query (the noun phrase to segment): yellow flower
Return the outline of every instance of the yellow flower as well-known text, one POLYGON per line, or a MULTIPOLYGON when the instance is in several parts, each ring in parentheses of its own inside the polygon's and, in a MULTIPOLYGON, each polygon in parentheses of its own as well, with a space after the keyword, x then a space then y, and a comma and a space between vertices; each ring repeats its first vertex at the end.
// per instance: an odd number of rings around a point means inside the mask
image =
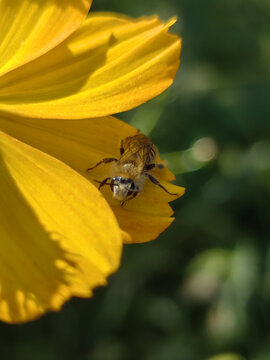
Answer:
MULTIPOLYGON (((172 222, 172 211, 168 203, 173 198, 153 185, 146 183, 144 192, 137 198, 121 207, 118 202, 113 200, 108 188, 102 194, 91 181, 96 178, 103 179, 108 173, 108 165, 101 166, 87 175, 86 169, 104 157, 119 156, 120 140, 136 132, 134 128, 108 115, 130 109, 161 93, 171 84, 179 64, 180 42, 178 37, 167 32, 174 20, 162 24, 157 17, 134 19, 110 13, 98 13, 86 18, 91 4, 91 0, 0 0, 1 23, 0 28, 0 320, 12 323, 24 322, 38 317, 48 310, 59 310, 65 301, 72 296, 91 297, 93 288, 106 283, 107 276, 119 267, 123 240, 127 242, 142 242, 152 240, 172 222)), ((157 170, 159 179, 171 191, 183 195, 183 189, 168 183, 174 176, 167 170, 157 170)))

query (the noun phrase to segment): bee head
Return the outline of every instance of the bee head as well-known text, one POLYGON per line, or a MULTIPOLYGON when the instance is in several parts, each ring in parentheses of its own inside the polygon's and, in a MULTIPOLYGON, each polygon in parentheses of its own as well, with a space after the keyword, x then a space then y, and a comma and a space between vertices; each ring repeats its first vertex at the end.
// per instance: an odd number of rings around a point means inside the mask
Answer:
POLYGON ((124 178, 118 176, 113 178, 111 184, 111 188, 113 192, 113 197, 118 200, 125 200, 127 196, 131 195, 135 190, 135 185, 133 180, 124 178))

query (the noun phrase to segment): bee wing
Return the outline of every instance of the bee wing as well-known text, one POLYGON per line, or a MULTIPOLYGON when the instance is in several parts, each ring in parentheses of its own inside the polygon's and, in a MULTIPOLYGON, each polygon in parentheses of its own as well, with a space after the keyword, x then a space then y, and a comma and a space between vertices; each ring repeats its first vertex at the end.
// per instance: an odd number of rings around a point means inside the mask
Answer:
POLYGON ((124 140, 124 152, 119 161, 123 164, 128 163, 132 163, 140 169, 138 169, 141 173, 145 165, 148 164, 154 163, 157 155, 157 150, 150 139, 146 136, 142 134, 137 134, 137 135, 129 137, 124 140))

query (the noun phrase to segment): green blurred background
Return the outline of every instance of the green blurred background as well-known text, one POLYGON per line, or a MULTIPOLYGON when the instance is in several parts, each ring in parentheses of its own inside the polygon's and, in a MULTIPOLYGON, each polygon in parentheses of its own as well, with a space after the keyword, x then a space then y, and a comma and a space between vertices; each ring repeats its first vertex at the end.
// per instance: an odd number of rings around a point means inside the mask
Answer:
POLYGON ((184 197, 173 203, 176 219, 172 226, 156 240, 150 243, 125 247, 121 269, 110 278, 108 287, 96 289, 94 299, 72 299, 60 313, 51 313, 33 323, 15 326, 0 323, 0 359, 30 360, 34 359, 105 360, 270 360, 270 255, 269 232, 270 168, 270 0, 95 0, 91 10, 120 12, 133 16, 158 14, 165 20, 177 14, 179 20, 172 30, 183 38, 182 63, 174 85, 160 97, 134 110, 118 116, 151 136, 171 168, 177 175, 177 184, 185 186, 188 190, 184 197))

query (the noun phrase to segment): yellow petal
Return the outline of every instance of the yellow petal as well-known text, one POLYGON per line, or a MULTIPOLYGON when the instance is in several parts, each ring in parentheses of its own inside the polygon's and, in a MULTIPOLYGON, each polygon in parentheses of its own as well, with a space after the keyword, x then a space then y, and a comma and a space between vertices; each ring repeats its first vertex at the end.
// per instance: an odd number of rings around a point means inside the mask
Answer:
MULTIPOLYGON (((126 209, 119 207, 114 207, 113 209, 119 223, 119 225, 125 232, 123 239, 124 243, 129 244, 134 243, 141 243, 150 241, 158 237, 172 222, 174 218, 166 216, 154 216, 151 214, 147 214, 143 212, 137 211, 131 212, 126 209), (127 233, 130 236, 126 236, 127 233)), ((154 203, 151 203, 154 208, 154 203)))
POLYGON ((92 184, 62 162, 5 134, 0 132, 0 254, 0 319, 7 322, 15 323, 27 321, 35 318, 50 310, 59 310, 64 302, 73 295, 84 297, 91 296, 93 287, 106 283, 106 277, 118 267, 122 244, 121 234, 113 213, 102 196, 92 184))
POLYGON ((87 14, 91 4, 91 0, 0 0, 0 12, 1 16, 0 35, 0 75, 9 71, 36 58, 45 53, 60 43, 76 30, 87 14))
POLYGON ((53 50, 32 62, 7 74, 0 79, 0 108, 10 112, 26 115, 30 117, 75 119, 103 116, 120 112, 133 108, 158 95, 171 85, 179 64, 180 40, 177 36, 168 33, 168 28, 176 21, 173 19, 166 23, 160 22, 157 17, 143 18, 136 20, 113 14, 92 14, 84 24, 65 41, 53 50))
MULTIPOLYGON (((50 120, 40 120, 13 117, 9 118, 0 118, 0 128, 19 139, 61 160, 83 175, 87 177, 97 185, 94 180, 101 180, 110 175, 110 164, 103 164, 87 174, 86 169, 92 166, 105 157, 119 157, 120 140, 126 137, 135 134, 137 130, 125 123, 113 117, 81 120, 64 120, 60 121, 50 120)), ((149 181, 146 181, 143 192, 133 200, 128 202, 122 208, 119 201, 113 199, 109 187, 103 188, 102 192, 111 206, 123 231, 130 235, 123 233, 125 242, 142 242, 151 240, 168 227, 172 220, 171 216, 173 212, 168 202, 184 194, 184 189, 169 183, 174 177, 168 169, 152 171, 155 175, 170 192, 179 194, 177 196, 169 195, 149 181)))

